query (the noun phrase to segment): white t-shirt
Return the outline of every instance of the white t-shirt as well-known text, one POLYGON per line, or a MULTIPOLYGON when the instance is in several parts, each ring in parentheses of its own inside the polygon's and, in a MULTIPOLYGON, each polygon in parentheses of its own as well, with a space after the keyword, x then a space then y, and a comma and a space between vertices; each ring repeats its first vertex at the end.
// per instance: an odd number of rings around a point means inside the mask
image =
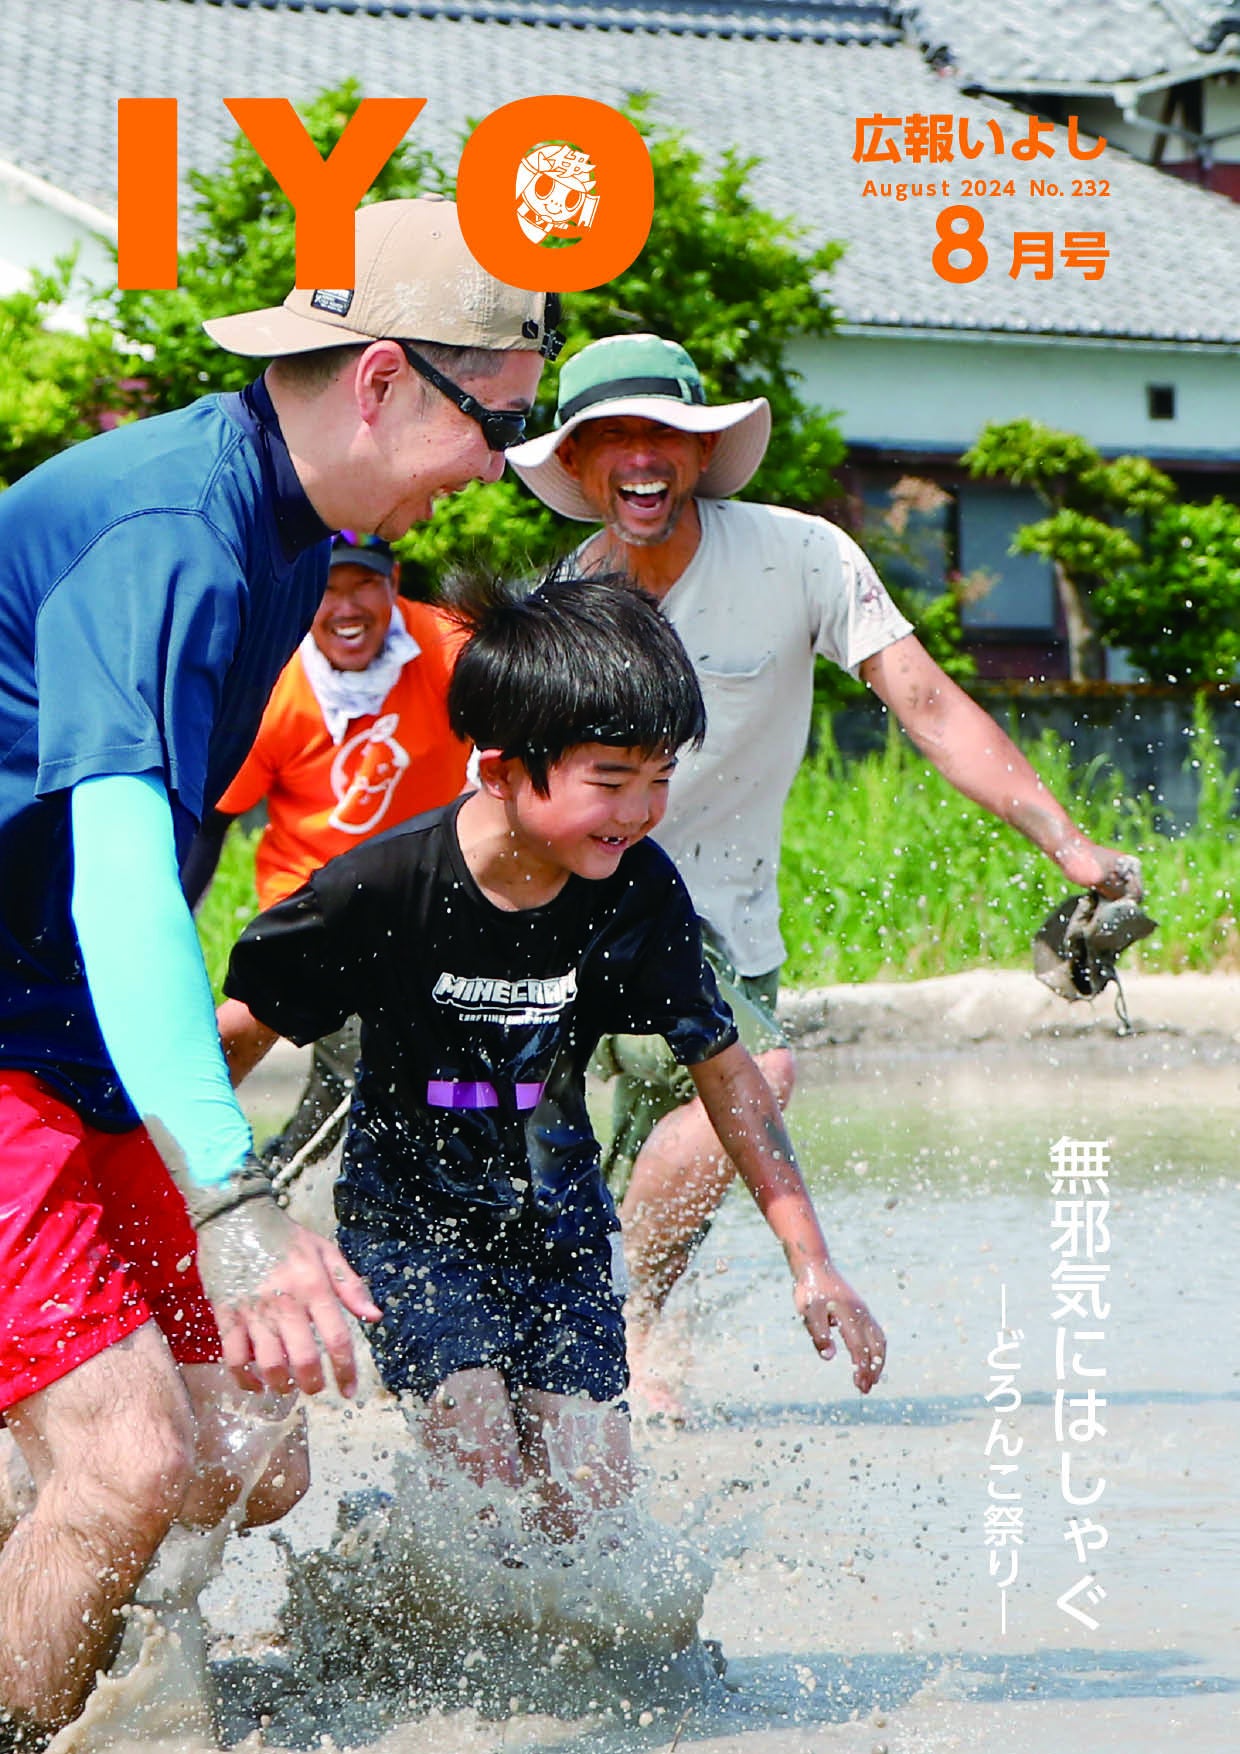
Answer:
POLYGON ((665 819, 654 836, 678 865, 698 912, 715 929, 740 974, 763 974, 783 961, 777 886, 783 806, 805 750, 811 718, 813 657, 820 653, 854 674, 865 659, 912 631, 860 548, 841 530, 825 520, 785 509, 737 501, 698 500, 702 539, 687 569, 662 600, 662 608, 679 633, 695 666, 704 694, 709 726, 701 751, 681 750, 665 819))

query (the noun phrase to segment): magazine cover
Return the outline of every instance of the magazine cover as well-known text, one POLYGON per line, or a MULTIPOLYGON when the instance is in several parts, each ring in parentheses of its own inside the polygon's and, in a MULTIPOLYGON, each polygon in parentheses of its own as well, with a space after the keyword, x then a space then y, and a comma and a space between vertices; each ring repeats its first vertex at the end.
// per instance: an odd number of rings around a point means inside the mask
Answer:
POLYGON ((1240 1621, 1231 1476, 1237 1449, 1237 728, 1240 592, 1240 13, 1216 0, 454 0, 2 0, 0 15, 0 911, 0 1750, 273 1747, 488 1754, 505 1746, 851 1754, 1147 1754, 1234 1749, 1240 1621))

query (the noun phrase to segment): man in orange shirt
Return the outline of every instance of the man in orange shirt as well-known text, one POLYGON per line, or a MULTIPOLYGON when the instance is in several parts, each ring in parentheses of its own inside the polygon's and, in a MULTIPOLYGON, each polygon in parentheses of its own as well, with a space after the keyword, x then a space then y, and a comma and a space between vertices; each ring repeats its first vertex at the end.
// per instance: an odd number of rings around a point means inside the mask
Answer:
MULTIPOLYGON (((275 683, 250 754, 222 797, 184 876, 192 901, 206 888, 227 828, 234 818, 266 800, 268 820, 257 847, 255 878, 260 905, 265 911, 301 886, 314 871, 361 840, 451 801, 464 788, 469 747, 450 732, 446 706, 447 689, 462 635, 455 623, 433 606, 398 598, 399 564, 386 542, 345 531, 333 542, 328 585, 309 632, 275 683)), ((351 1020, 343 1029, 315 1044, 309 1081, 291 1121, 262 1154, 277 1169, 304 1151, 303 1162, 315 1161, 331 1149, 342 1129, 358 1051, 357 1021, 351 1020)))

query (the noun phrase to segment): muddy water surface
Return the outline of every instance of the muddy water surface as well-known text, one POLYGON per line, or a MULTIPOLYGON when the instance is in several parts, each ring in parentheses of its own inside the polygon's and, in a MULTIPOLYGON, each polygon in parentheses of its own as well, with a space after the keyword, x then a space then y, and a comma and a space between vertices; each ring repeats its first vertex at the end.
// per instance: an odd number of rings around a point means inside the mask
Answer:
MULTIPOLYGON (((1148 1037, 903 1059, 836 1049, 805 1056, 793 1127, 838 1259, 888 1328, 889 1376, 863 1401, 841 1363, 821 1364, 797 1326, 777 1249, 742 1196, 732 1197, 668 1318, 668 1365, 682 1376, 687 1420, 639 1432, 655 1532, 629 1529, 626 1550, 588 1558, 563 1590, 564 1626, 544 1611, 558 1588, 544 1558, 480 1566, 456 1550, 404 1470, 409 1438, 394 1406, 373 1395, 360 1410, 314 1408, 316 1486, 281 1532, 292 1554, 263 1534, 236 1541, 206 1603, 231 1740, 258 1732, 273 1744, 317 1746, 322 1738, 392 1754, 475 1754, 509 1746, 561 1748, 894 1754, 980 1749, 1232 1753, 1240 1746, 1240 1551, 1235 1474, 1240 1448, 1240 1197, 1236 1174, 1240 1065, 1229 1051, 1148 1037), (1055 1321, 1051 1147, 1062 1137, 1109 1142, 1109 1181, 1104 1316, 1055 1321), (723 1682, 691 1651, 669 1663, 660 1622, 646 1640, 636 1621, 594 1667, 572 1634, 573 1592, 592 1576, 628 1604, 708 1583, 701 1628, 727 1655, 723 1682), (541 1592, 542 1642, 458 1616, 458 1646, 439 1677, 395 1698, 388 1652, 401 1625, 432 1621, 437 1563, 448 1600, 505 1573, 494 1593, 511 1604, 541 1592), (363 1611, 336 1647, 299 1581, 324 1566, 344 1493, 392 1491, 418 1541, 366 1533, 392 1511, 355 1498, 347 1512, 363 1611), (1098 1431, 1088 1443, 1061 1443, 1055 1429, 1057 1389, 1078 1398, 1093 1388, 1098 1431), (1021 1547, 987 1548, 997 1505, 1024 1537, 1021 1547), (1066 1446, 1076 1493, 1101 1492, 1089 1508, 1065 1505, 1059 1468, 1066 1446), (1107 1543, 1079 1560, 1066 1534, 1071 1517, 1107 1543), (1072 1600, 1095 1626, 1073 1619, 1058 1600, 1086 1575, 1091 1593, 1072 1600), (290 1675, 289 1653, 311 1649, 316 1683, 290 1675), (1059 1375, 1056 1328, 1097 1336, 1069 1343, 1059 1375), (678 1547, 698 1558, 676 1573, 678 1547)), ((326 1612, 344 1627, 347 1589, 326 1612)))

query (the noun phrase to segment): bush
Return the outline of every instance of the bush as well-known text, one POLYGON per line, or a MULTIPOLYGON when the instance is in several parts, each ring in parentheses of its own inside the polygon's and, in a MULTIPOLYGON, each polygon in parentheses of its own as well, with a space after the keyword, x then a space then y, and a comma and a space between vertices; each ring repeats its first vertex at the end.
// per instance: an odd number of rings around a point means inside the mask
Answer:
POLYGON ((104 413, 118 405, 120 397, 114 380, 122 366, 108 330, 98 322, 89 324, 84 334, 46 328, 47 319, 65 300, 72 280, 73 257, 59 258, 54 273, 32 275, 30 288, 0 298, 0 488, 15 480, 57 452, 97 432, 104 413))
MULTIPOLYGON (((1031 967, 1031 936, 1071 888, 1054 866, 1024 839, 960 796, 893 728, 883 752, 845 763, 826 730, 797 776, 785 814, 780 886, 788 959, 783 973, 788 987, 884 979, 928 978, 976 967, 1031 967)), ((1044 780, 1093 838, 1141 853, 1150 914, 1160 922, 1156 935, 1125 953, 1123 967, 1166 971, 1240 970, 1240 939, 1235 900, 1240 893, 1240 777, 1225 768, 1204 700, 1196 708, 1185 761, 1199 780, 1196 822, 1184 835, 1168 836, 1154 828, 1155 802, 1125 797, 1121 777, 1103 760, 1074 771, 1066 746, 1049 731, 1025 750, 1044 780)), ((216 995, 232 944, 257 907, 252 875, 256 836, 233 825, 217 877, 197 920, 216 995)))

